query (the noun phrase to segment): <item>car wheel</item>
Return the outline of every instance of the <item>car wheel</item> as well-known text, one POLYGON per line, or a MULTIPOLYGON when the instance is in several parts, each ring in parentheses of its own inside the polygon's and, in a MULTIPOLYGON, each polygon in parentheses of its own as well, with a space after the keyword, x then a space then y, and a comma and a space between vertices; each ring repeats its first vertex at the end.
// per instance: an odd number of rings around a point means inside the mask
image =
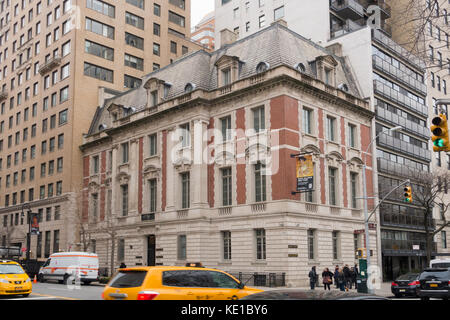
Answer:
POLYGON ((30 296, 28 295, 30 294, 24 294, 21 296, 26 297, 30 296))
POLYGON ((45 283, 45 279, 43 274, 39 274, 38 277, 38 281, 41 283, 45 283))
POLYGON ((397 293, 396 295, 395 293, 395 298, 401 298, 402 296, 402 295, 397 293))
POLYGON ((69 284, 69 275, 67 274, 64 275, 63 284, 65 285, 69 284))
POLYGON ((83 284, 86 285, 90 285, 91 281, 83 281, 83 284))

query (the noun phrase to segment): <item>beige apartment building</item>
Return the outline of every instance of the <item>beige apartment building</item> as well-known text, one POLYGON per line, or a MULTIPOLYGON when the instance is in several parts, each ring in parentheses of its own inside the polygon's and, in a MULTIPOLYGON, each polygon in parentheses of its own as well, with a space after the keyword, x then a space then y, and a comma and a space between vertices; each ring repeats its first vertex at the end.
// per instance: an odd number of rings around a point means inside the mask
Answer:
POLYGON ((0 245, 14 245, 26 247, 28 230, 27 219, 27 209, 40 215, 40 234, 31 236, 31 258, 43 259, 53 252, 81 249, 79 236, 80 222, 77 208, 81 207, 82 159, 79 147, 82 143, 83 134, 87 133, 96 108, 104 98, 140 86, 143 75, 172 63, 178 58, 202 47, 190 41, 190 1, 181 0, 157 1, 128 0, 117 2, 94 0, 42 0, 38 1, 20 0, 0 0, 0 237, 0 245))
MULTIPOLYGON (((450 83, 450 1, 425 0, 415 1, 413 5, 409 0, 389 1, 392 8, 391 23, 393 27, 392 38, 419 57, 427 64, 426 72, 427 98, 427 104, 429 108, 429 123, 440 112, 436 106, 436 99, 449 99, 450 95, 448 87, 450 83)), ((447 227, 435 236, 437 256, 450 257, 450 227, 447 227)), ((450 171, 450 154, 443 152, 433 153, 432 166, 432 171, 438 173, 450 171)), ((447 205, 450 200, 450 191, 447 186, 443 186, 442 203, 447 205)), ((433 213, 437 228, 442 224, 440 208, 438 205, 433 213)), ((450 212, 446 213, 447 222, 450 218, 450 212)), ((445 106, 441 106, 444 110, 449 115, 445 106)))
MULTIPOLYGON (((245 281, 256 273, 254 284, 299 286, 308 285, 308 271, 315 265, 320 273, 325 267, 355 263, 355 250, 363 246, 363 235, 354 231, 364 229, 364 219, 361 207, 363 158, 368 160, 367 174, 369 192, 373 192, 373 173, 374 154, 369 150, 371 123, 375 113, 361 95, 348 61, 277 23, 248 37, 235 42, 235 34, 227 30, 222 33, 220 50, 210 53, 202 50, 191 54, 162 69, 147 75, 139 88, 107 100, 98 110, 82 146, 84 161, 83 216, 90 245, 99 254, 101 270, 115 269, 122 261, 128 266, 151 265, 183 265, 189 262, 200 262, 205 266, 226 270, 245 281), (314 190, 303 194, 292 194, 296 189, 296 159, 290 155, 310 153, 314 168, 314 190)), ((378 260, 377 247, 372 246, 373 259, 378 260)), ((376 242, 376 230, 370 230, 371 241, 376 242)))

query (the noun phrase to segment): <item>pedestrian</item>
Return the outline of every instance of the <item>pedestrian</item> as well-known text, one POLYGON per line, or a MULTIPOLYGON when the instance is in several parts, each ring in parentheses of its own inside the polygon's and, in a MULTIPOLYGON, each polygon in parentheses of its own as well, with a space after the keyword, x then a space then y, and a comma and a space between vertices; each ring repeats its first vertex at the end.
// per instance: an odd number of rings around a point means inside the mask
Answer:
POLYGON ((126 264, 123 262, 121 263, 119 268, 126 268, 126 264))
POLYGON ((357 275, 358 275, 356 270, 355 267, 351 267, 351 273, 352 277, 351 279, 351 283, 350 290, 352 286, 352 284, 354 284, 356 290, 357 288, 357 275))
POLYGON ((337 270, 338 275, 337 279, 340 291, 345 291, 346 280, 345 279, 344 273, 342 268, 341 268, 337 270))
POLYGON ((328 291, 329 289, 330 291, 330 286, 332 283, 333 273, 329 271, 328 267, 327 269, 326 267, 322 273, 322 281, 324 285, 324 290, 326 290, 328 286, 328 291))
POLYGON ((317 280, 318 276, 316 271, 316 267, 314 266, 313 266, 309 273, 310 283, 311 290, 314 290, 317 280))
POLYGON ((337 265, 335 266, 334 277, 334 281, 336 288, 339 288, 339 284, 337 278, 338 280, 339 270, 339 266, 337 265))
POLYGON ((345 279, 345 285, 347 292, 349 287, 351 288, 350 281, 351 283, 351 275, 350 270, 347 264, 346 264, 343 269, 343 271, 345 279))

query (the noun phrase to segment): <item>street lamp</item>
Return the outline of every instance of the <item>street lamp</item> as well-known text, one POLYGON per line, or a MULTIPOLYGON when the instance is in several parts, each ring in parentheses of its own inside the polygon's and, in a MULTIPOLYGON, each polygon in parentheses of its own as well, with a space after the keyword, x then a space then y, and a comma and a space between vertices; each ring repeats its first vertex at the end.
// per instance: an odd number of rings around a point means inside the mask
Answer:
POLYGON ((369 270, 371 260, 370 255, 370 245, 368 213, 368 204, 367 202, 368 198, 367 193, 366 170, 367 154, 373 142, 382 134, 401 130, 402 128, 400 125, 395 127, 381 131, 369 144, 366 150, 363 165, 363 190, 364 212, 365 226, 366 252, 367 266, 369 270))

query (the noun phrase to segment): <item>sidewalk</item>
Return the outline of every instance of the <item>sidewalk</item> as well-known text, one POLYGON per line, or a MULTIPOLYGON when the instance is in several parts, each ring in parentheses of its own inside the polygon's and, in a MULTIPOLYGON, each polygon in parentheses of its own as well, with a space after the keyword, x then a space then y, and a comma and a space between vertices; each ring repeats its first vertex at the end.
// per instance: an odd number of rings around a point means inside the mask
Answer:
MULTIPOLYGON (((385 282, 381 284, 380 289, 375 289, 375 290, 374 294, 379 296, 388 297, 392 297, 393 295, 391 291, 391 283, 389 282, 385 282)), ((251 286, 251 287, 259 289, 266 291, 281 289, 291 289, 306 290, 310 290, 310 287, 294 287, 290 288, 284 287, 255 287, 251 286)), ((331 291, 340 291, 333 285, 331 286, 331 291)), ((315 290, 324 290, 323 285, 321 286, 316 288, 315 290)), ((353 289, 349 290, 349 292, 357 292, 357 290, 353 288, 353 289)))

